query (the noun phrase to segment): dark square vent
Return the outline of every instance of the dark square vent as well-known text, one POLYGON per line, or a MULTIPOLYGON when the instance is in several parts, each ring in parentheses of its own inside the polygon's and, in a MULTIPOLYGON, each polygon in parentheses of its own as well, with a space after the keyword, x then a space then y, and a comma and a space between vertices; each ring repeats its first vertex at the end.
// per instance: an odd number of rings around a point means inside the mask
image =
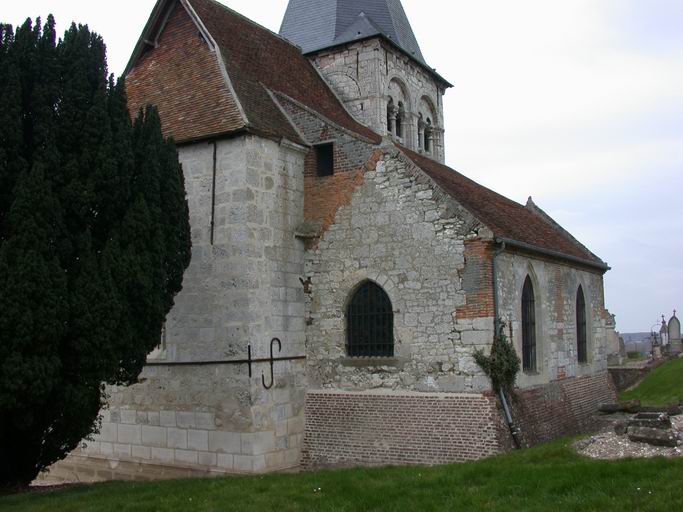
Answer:
POLYGON ((327 144, 322 144, 314 146, 316 161, 316 174, 321 177, 334 175, 334 146, 331 142, 327 144))

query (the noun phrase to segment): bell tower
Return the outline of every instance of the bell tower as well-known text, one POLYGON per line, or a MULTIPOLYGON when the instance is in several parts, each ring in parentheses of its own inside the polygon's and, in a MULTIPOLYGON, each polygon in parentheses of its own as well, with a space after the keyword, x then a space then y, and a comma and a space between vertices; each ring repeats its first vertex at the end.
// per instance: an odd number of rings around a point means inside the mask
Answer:
POLYGON ((301 47, 302 51, 317 67, 347 108, 357 120, 382 135, 391 138, 409 148, 441 162, 445 159, 444 143, 443 94, 451 85, 432 68, 426 62, 400 0, 290 0, 280 31, 281 35, 301 47))

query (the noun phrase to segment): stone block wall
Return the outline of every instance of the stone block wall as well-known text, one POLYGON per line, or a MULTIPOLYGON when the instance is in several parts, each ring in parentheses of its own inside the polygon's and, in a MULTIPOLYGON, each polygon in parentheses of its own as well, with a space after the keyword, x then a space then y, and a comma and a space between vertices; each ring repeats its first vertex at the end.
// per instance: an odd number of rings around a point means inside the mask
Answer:
POLYGON ((302 465, 307 468, 365 465, 409 464, 442 464, 474 460, 498 453, 504 433, 494 399, 480 394, 437 394, 394 392, 359 393, 338 391, 310 391, 306 398, 306 428, 302 458, 302 465))
POLYGON ((637 385, 651 372, 655 369, 671 360, 671 356, 656 360, 651 360, 642 365, 632 366, 610 366, 608 370, 615 387, 618 392, 629 389, 637 385))
POLYGON ((489 347, 494 336, 492 317, 459 319, 456 311, 468 302, 461 278, 465 269, 465 242, 474 237, 471 220, 422 173, 396 151, 387 150, 373 169, 366 171, 349 204, 341 206, 336 213, 335 221, 307 254, 306 274, 312 283, 308 306, 307 344, 309 388, 359 390, 378 388, 430 392, 479 392, 489 389, 490 383, 473 359, 474 349, 489 347), (375 281, 387 292, 394 308, 395 357, 375 359, 349 358, 346 354, 346 305, 351 293, 365 280, 375 281))
POLYGON ((261 472, 298 466, 304 423, 305 365, 302 361, 276 362, 273 389, 264 390, 261 380, 262 373, 270 380, 269 364, 254 363, 251 379, 246 365, 231 365, 226 362, 247 357, 247 345, 251 345, 253 358, 269 357, 271 338, 278 337, 284 345, 280 356, 301 356, 305 354, 304 295, 300 279, 304 272, 304 244, 295 238, 296 227, 303 222, 303 173, 305 149, 253 136, 225 140, 180 147, 179 154, 186 178, 193 246, 192 262, 184 277, 184 287, 168 317, 161 346, 151 357, 136 386, 109 389, 109 409, 103 411, 102 430, 77 453, 82 468, 84 457, 108 460, 122 468, 162 465, 200 472, 261 472))
POLYGON ((406 113, 404 121, 405 135, 398 141, 414 150, 419 151, 417 126, 419 113, 423 113, 424 118, 431 117, 435 129, 433 157, 440 162, 445 162, 445 154, 443 132, 443 100, 444 88, 428 73, 411 59, 379 39, 369 39, 335 48, 321 51, 311 59, 353 116, 360 122, 382 135, 388 135, 387 118, 387 109, 390 87, 398 86, 402 89, 406 113))
POLYGON ((163 465, 210 473, 250 473, 294 467, 298 465, 303 430, 304 362, 278 363, 273 390, 264 390, 261 383, 261 373, 268 373, 267 365, 254 365, 254 375, 250 380, 246 367, 218 366, 146 367, 142 376, 144 383, 133 387, 111 389, 110 409, 102 411, 102 426, 99 434, 87 441, 75 455, 106 459, 119 462, 163 465))
POLYGON ((522 291, 526 277, 530 275, 534 288, 536 307, 537 372, 523 373, 518 378, 518 385, 523 388, 539 385, 567 378, 603 374, 607 368, 608 334, 611 318, 604 305, 603 277, 601 273, 587 270, 567 264, 508 252, 498 257, 497 264, 499 301, 501 318, 507 323, 507 333, 522 357, 521 301, 522 291), (576 296, 580 284, 584 290, 587 313, 588 363, 578 363, 576 317, 576 296))

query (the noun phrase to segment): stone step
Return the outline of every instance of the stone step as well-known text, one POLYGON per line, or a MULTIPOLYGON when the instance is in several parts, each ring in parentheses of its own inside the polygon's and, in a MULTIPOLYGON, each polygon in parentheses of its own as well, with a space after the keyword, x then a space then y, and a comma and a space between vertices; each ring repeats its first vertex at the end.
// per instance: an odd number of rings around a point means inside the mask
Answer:
POLYGON ((628 427, 638 427, 651 428, 663 430, 668 430, 672 429, 672 424, 669 414, 662 412, 647 412, 638 414, 633 418, 628 421, 628 427))
POLYGON ((630 400, 632 401, 623 402, 612 404, 604 404, 600 405, 599 410, 601 413, 608 414, 612 414, 622 412, 628 412, 633 413, 637 412, 641 405, 641 402, 638 400, 630 400))
POLYGON ((633 442, 637 442, 649 444, 654 446, 675 447, 678 445, 679 439, 677 435, 671 430, 663 430, 654 428, 640 427, 629 427, 627 433, 629 440, 633 442))

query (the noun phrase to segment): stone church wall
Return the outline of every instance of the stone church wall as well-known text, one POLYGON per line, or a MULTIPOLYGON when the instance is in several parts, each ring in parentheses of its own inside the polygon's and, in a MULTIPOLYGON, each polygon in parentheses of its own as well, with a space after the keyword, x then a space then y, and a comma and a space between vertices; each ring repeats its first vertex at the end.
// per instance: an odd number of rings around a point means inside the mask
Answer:
POLYGON ((443 463, 476 459, 499 452, 507 437, 494 399, 486 395, 491 385, 473 359, 474 350, 488 348, 493 338, 493 321, 488 299, 482 299, 486 276, 487 245, 479 242, 471 220, 425 176, 395 150, 387 150, 372 169, 366 170, 349 203, 338 208, 335 221, 324 233, 316 246, 307 252, 306 275, 311 278, 307 340, 309 390, 306 397, 306 426, 302 462, 305 467, 335 466, 353 464, 443 463), (373 280, 387 292, 394 308, 395 356, 391 358, 348 358, 346 348, 345 306, 353 290, 365 280, 373 280), (473 265, 466 280, 466 255, 473 265))
POLYGON ((499 290, 500 316, 508 324, 506 332, 517 348, 518 353, 522 355, 521 299, 523 286, 527 275, 531 277, 534 288, 536 303, 538 370, 533 373, 521 373, 517 383, 523 388, 574 377, 591 376, 607 372, 607 339, 609 316, 604 304, 603 276, 597 272, 592 272, 568 265, 517 254, 506 253, 498 257, 497 263, 499 290), (583 288, 586 300, 588 345, 588 362, 579 364, 577 351, 576 298, 579 285, 583 288))
POLYGON ((387 117, 387 108, 390 89, 397 87, 401 89, 401 98, 405 100, 406 116, 404 121, 405 135, 399 140, 406 146, 415 150, 419 150, 417 125, 419 114, 422 110, 425 118, 429 116, 435 128, 434 151, 434 158, 443 163, 445 159, 443 132, 443 89, 437 85, 433 77, 409 58, 379 39, 375 38, 320 52, 311 58, 349 111, 359 122, 384 135, 388 134, 387 117))
POLYGON ((616 391, 607 370, 608 336, 612 320, 604 306, 603 276, 599 273, 588 271, 577 267, 518 254, 505 253, 497 259, 500 313, 501 317, 507 324, 506 333, 513 342, 520 357, 522 352, 521 301, 522 291, 527 274, 531 277, 535 292, 538 360, 537 372, 520 372, 517 381, 519 387, 512 405, 515 423, 521 428, 522 438, 528 446, 560 437, 585 432, 595 425, 599 405, 616 401, 616 391), (579 363, 577 353, 576 296, 579 285, 583 288, 586 300, 588 345, 588 363, 579 363))
POLYGON ((294 237, 295 228, 303 221, 303 150, 252 136, 217 141, 214 240, 211 244, 212 193, 214 150, 212 142, 182 147, 179 156, 185 173, 192 228, 193 256, 184 280, 184 288, 168 318, 164 340, 141 375, 140 383, 129 388, 110 388, 109 410, 103 411, 101 432, 54 470, 78 479, 178 476, 189 473, 260 472, 298 466, 304 425, 305 364, 300 361, 280 362, 275 365, 275 386, 265 391, 260 380, 263 372, 270 381, 268 364, 254 364, 251 379, 246 365, 212 364, 196 365, 201 362, 224 361, 247 358, 247 344, 251 344, 254 358, 268 357, 272 337, 279 337, 283 343, 282 357, 304 355, 304 295, 299 279, 304 273, 304 245, 294 237))
POLYGON ((459 327, 455 312, 467 302, 461 279, 465 264, 465 240, 473 235, 464 219, 453 211, 448 198, 443 197, 428 179, 394 151, 387 151, 373 170, 365 173, 349 204, 338 209, 335 221, 323 235, 316 247, 307 252, 306 275, 311 278, 312 288, 308 306, 309 324, 306 330, 309 385, 312 389, 340 389, 350 391, 378 389, 431 392, 479 392, 489 389, 490 384, 473 359, 474 350, 491 345, 493 325, 492 318, 470 319, 459 327), (345 320, 345 305, 354 289, 365 280, 375 281, 387 292, 394 308, 395 357, 388 359, 360 359, 346 357, 345 320))

